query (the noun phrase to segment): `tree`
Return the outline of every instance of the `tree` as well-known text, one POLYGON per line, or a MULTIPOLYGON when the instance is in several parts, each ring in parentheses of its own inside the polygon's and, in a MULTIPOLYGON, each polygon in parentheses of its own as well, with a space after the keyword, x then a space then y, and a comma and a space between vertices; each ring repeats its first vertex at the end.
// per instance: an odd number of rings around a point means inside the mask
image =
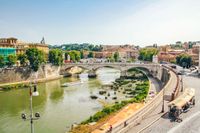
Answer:
POLYGON ((115 60, 113 56, 109 57, 108 56, 108 61, 111 62, 115 62, 115 60))
POLYGON ((84 54, 82 49, 80 52, 80 58, 83 59, 84 58, 84 54))
POLYGON ((65 53, 65 56, 69 55, 71 60, 74 62, 79 61, 80 61, 81 55, 80 57, 80 52, 79 51, 71 50, 73 51, 69 51, 65 53))
POLYGON ((11 55, 13 54, 9 55, 8 55, 7 59, 7 63, 6 64, 10 67, 14 65, 16 63, 17 59, 16 55, 11 55))
POLYGON ((139 51, 139 55, 138 59, 140 60, 147 61, 152 61, 152 58, 154 54, 155 56, 158 52, 159 51, 155 48, 144 48, 139 51))
POLYGON ((90 51, 88 55, 88 58, 93 58, 94 56, 92 51, 90 51))
POLYGON ((62 50, 58 49, 52 49, 51 51, 50 49, 49 56, 49 62, 53 64, 54 65, 60 66, 63 62, 63 54, 62 50))
POLYGON ((1 68, 5 65, 4 58, 1 54, 0 56, 0 68, 1 68))
POLYGON ((115 62, 119 61, 119 52, 115 52, 113 57, 114 57, 115 62))
POLYGON ((17 58, 20 62, 21 65, 24 66, 26 65, 28 60, 26 54, 19 54, 17 57, 17 58))
POLYGON ((192 65, 192 60, 191 56, 190 56, 186 54, 180 54, 180 55, 176 57, 176 63, 181 66, 185 68, 185 67, 188 68, 192 65))
POLYGON ((72 52, 75 56, 75 60, 78 61, 80 61, 81 57, 80 56, 80 52, 78 51, 72 51, 72 52))
POLYGON ((26 54, 28 61, 29 59, 30 65, 32 70, 36 72, 37 70, 38 72, 39 66, 43 63, 45 63, 45 55, 42 51, 37 49, 38 48, 30 48, 26 50, 26 54))
POLYGON ((94 51, 101 51, 102 50, 102 46, 100 45, 95 45, 87 43, 80 44, 74 43, 76 44, 62 44, 64 45, 60 46, 66 50, 70 51, 74 50, 79 51, 83 50, 94 51))

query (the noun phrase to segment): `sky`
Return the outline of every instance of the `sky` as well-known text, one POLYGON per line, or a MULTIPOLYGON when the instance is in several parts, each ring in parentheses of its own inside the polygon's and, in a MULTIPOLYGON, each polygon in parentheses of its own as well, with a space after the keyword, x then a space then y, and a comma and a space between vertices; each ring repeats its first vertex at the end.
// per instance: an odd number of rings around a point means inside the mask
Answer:
POLYGON ((176 42, 177 41, 200 41, 200 0, 0 0, 0 38, 9 37, 15 37, 22 41, 31 42, 40 42, 43 36, 47 44, 58 45, 65 43, 83 43, 106 44, 132 44, 142 46, 151 45, 155 43, 162 45, 176 42))

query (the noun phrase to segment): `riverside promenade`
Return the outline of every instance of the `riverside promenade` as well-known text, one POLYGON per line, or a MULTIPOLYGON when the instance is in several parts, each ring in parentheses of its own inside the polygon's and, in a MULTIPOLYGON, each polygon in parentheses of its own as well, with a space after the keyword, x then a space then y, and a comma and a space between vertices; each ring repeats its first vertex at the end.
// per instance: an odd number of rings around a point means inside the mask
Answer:
MULTIPOLYGON (((134 113, 144 106, 147 103, 134 103, 132 104, 131 104, 125 107, 121 110, 114 116, 110 119, 104 124, 99 128, 93 131, 92 133, 104 133, 108 131, 111 125, 112 125, 113 128, 114 126, 119 124, 123 122, 127 119, 133 115, 134 115, 134 113)), ((156 79, 155 79, 151 77, 149 77, 150 86, 149 89, 149 93, 150 91, 156 93, 154 94, 158 93, 161 88, 161 86, 156 79)), ((146 101, 147 102, 149 102, 150 101, 152 96, 148 95, 146 101)), ((126 126, 125 122, 124 125, 125 126, 126 126)))

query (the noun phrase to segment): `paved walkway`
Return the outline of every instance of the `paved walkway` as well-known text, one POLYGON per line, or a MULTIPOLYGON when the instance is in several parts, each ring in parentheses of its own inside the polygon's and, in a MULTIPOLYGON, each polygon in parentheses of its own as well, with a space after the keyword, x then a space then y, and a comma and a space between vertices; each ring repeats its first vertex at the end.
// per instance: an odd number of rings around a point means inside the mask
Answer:
MULTIPOLYGON (((168 101, 165 101, 164 104, 164 113, 161 113, 162 109, 163 103, 160 103, 158 107, 151 113, 141 121, 139 125, 133 127, 126 133, 136 133, 145 132, 146 127, 147 128, 160 119, 162 116, 163 115, 168 111, 168 101)), ((166 87, 171 89, 166 90, 165 94, 166 93, 167 93, 166 95, 170 94, 172 91, 171 87, 172 88, 174 88, 176 85, 176 76, 175 74, 171 72, 171 78, 169 82, 168 83, 168 87, 166 87)))
MULTIPOLYGON (((116 125, 123 122, 123 121, 127 119, 132 115, 138 110, 145 105, 143 104, 145 103, 135 103, 131 104, 122 109, 122 110, 109 120, 103 125, 98 129, 97 129, 91 133, 104 133, 109 130, 111 124, 114 128, 114 125, 116 125)), ((159 91, 161 87, 161 86, 156 79, 155 79, 151 77, 149 78, 150 82, 150 91, 153 92, 157 93, 157 91, 159 91)), ((147 97, 147 102, 153 98, 152 95, 147 97)))
MULTIPOLYGON (((24 81, 14 82, 10 83, 6 83, 0 84, 0 87, 4 86, 13 85, 22 84, 26 84, 34 81, 32 80, 26 80, 24 81)), ((54 80, 61 78, 63 77, 59 75, 59 76, 50 77, 46 78, 43 78, 37 79, 37 82, 44 82, 54 80)))

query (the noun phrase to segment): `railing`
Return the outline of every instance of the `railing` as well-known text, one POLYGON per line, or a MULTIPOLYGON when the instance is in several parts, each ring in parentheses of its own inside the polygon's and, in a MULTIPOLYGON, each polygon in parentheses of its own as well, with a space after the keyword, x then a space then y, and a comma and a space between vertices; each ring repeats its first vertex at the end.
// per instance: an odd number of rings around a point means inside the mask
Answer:
POLYGON ((97 62, 93 63, 64 63, 64 65, 104 65, 104 64, 108 65, 106 64, 111 65, 156 65, 152 63, 125 63, 121 62, 123 63, 115 62, 116 63, 103 62, 95 63, 97 62))

